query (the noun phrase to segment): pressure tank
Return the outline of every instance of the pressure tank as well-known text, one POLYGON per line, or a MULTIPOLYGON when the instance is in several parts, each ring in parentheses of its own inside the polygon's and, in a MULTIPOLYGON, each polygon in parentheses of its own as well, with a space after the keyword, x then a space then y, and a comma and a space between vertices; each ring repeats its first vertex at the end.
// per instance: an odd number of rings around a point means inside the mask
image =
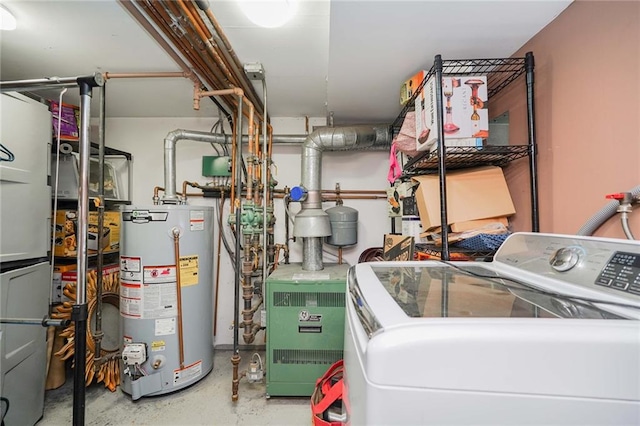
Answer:
POLYGON ((357 234, 358 212, 356 209, 340 205, 327 209, 326 212, 329 216, 332 234, 325 239, 328 244, 340 247, 357 244, 357 234))
POLYGON ((205 377, 213 369, 213 237, 213 208, 200 206, 166 205, 149 206, 123 206, 120 245, 120 307, 122 338, 121 388, 135 400, 143 396, 161 395, 187 387, 205 377))

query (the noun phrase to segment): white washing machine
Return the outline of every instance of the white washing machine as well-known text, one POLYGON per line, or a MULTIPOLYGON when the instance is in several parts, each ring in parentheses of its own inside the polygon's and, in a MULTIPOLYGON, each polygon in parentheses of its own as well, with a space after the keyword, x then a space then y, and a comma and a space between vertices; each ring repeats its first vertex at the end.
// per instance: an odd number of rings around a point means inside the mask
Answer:
POLYGON ((551 425, 640 424, 640 243, 621 240, 528 233, 517 233, 507 239, 491 262, 385 262, 358 264, 350 269, 345 337, 346 404, 349 408, 351 425, 551 425))

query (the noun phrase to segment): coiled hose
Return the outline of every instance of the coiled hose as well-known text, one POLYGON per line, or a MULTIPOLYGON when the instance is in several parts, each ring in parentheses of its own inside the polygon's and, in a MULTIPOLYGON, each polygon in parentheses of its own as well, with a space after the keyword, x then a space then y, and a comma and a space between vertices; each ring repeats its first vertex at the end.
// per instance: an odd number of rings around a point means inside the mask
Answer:
MULTIPOLYGON (((597 229, 611 217, 615 215, 620 204, 617 200, 613 200, 608 203, 599 211, 594 215, 578 230, 577 235, 588 236, 592 235, 597 229)), ((638 197, 640 194, 640 184, 629 191, 633 197, 638 197)))

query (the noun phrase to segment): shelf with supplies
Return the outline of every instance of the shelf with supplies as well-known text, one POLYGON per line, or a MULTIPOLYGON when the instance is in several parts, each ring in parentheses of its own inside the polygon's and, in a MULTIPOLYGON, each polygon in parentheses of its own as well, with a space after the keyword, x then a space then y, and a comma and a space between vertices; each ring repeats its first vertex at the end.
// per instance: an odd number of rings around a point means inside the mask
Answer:
MULTIPOLYGON (((53 153, 51 157, 52 167, 51 185, 57 187, 57 195, 58 201, 66 206, 70 203, 77 202, 79 183, 79 143, 77 139, 67 138, 61 138, 59 152, 57 153, 57 142, 54 138, 53 153)), ((103 196, 107 209, 116 208, 120 204, 130 204, 132 190, 131 183, 133 157, 130 153, 104 146, 104 191, 103 196)), ((89 182, 88 195, 91 200, 97 199, 99 195, 99 181, 100 163, 98 154, 99 146, 95 143, 91 143, 91 151, 89 161, 89 182)), ((94 201, 89 204, 93 205, 94 201)))
MULTIPOLYGON (((519 145, 493 146, 492 145, 481 147, 446 147, 446 161, 447 169, 455 169, 491 165, 500 167, 504 167, 510 162, 530 155, 530 146, 526 145, 519 145)), ((438 173, 438 169, 439 157, 437 152, 424 152, 424 154, 414 157, 405 164, 403 172, 407 176, 418 174, 433 174, 438 173)))
MULTIPOLYGON (((104 148, 104 162, 103 209, 99 209, 100 191, 100 163, 97 144, 92 143, 89 161, 89 185, 87 193, 89 200, 87 246, 89 262, 98 258, 99 243, 102 242, 103 258, 112 260, 118 256, 120 231, 120 216, 119 205, 131 205, 130 196, 132 154, 108 147, 104 148), (103 219, 102 238, 99 238, 98 224, 101 211, 103 219)), ((52 207, 55 212, 54 253, 56 264, 72 263, 77 257, 78 197, 80 185, 79 154, 79 144, 77 139, 61 138, 60 150, 57 150, 57 143, 53 148, 54 153, 51 157, 52 168, 51 185, 56 196, 52 201, 52 207)))
MULTIPOLYGON (((454 170, 466 173, 463 169, 478 169, 484 166, 506 167, 515 160, 527 158, 529 168, 532 220, 531 232, 539 231, 537 168, 537 147, 535 138, 534 75, 534 60, 532 52, 527 52, 524 57, 479 59, 443 59, 440 54, 435 56, 433 65, 429 70, 416 74, 411 80, 411 91, 401 94, 401 98, 407 102, 389 128, 394 141, 402 139, 408 158, 403 166, 400 180, 405 181, 421 175, 438 175, 435 195, 439 200, 439 218, 431 217, 438 223, 449 224, 455 221, 448 210, 447 199, 449 194, 447 173, 454 170), (515 145, 503 140, 496 144, 486 143, 489 136, 488 125, 488 108, 491 108, 492 98, 514 82, 524 82, 522 94, 526 99, 527 140, 515 145), (455 115, 462 110, 467 111, 462 115, 455 115), (410 145, 413 137, 414 145, 410 145)), ((448 225, 442 228, 443 246, 432 247, 428 256, 439 257, 448 261, 454 252, 461 252, 448 241, 448 225)), ((471 258, 490 259, 493 252, 461 253, 471 258)), ((478 215, 477 219, 490 217, 478 215)), ((473 218, 457 220, 475 220, 473 218)))
MULTIPOLYGON (((133 159, 131 153, 112 148, 105 146, 104 153, 107 156, 121 156, 125 158, 130 161, 133 159)), ((61 144, 68 144, 72 148, 73 152, 79 152, 79 139, 75 138, 61 137, 60 140, 61 144)), ((90 156, 99 156, 99 144, 92 142, 90 144, 91 149, 90 156)), ((54 138, 54 144, 56 141, 55 136, 54 138)))

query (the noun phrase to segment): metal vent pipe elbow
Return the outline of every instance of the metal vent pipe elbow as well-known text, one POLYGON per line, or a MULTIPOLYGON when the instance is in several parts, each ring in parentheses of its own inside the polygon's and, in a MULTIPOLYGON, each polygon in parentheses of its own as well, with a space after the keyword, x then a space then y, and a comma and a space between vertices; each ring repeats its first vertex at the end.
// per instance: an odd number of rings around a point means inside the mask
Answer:
POLYGON ((168 133, 164 140, 164 185, 165 191, 161 202, 169 204, 173 203, 177 204, 179 200, 176 191, 176 145, 179 140, 189 140, 199 142, 226 144, 231 143, 231 137, 227 135, 195 131, 181 129, 177 129, 168 133))
POLYGON ((303 253, 302 270, 316 271, 323 269, 322 254, 322 238, 331 234, 328 215, 322 210, 321 189, 321 177, 322 155, 323 150, 334 151, 388 149, 390 145, 391 137, 388 125, 361 125, 333 128, 320 128, 309 135, 303 145, 301 164, 301 185, 306 193, 306 196, 302 203, 301 210, 296 216, 294 224, 294 235, 303 238, 303 253))

